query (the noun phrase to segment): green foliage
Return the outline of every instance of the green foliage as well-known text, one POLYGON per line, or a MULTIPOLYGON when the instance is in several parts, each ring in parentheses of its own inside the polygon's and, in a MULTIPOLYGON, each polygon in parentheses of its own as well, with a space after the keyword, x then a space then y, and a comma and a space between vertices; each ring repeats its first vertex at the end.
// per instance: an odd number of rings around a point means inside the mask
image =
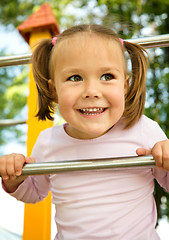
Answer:
POLYGON ((5 102, 4 101, 4 106, 6 110, 4 113, 6 115, 3 117, 8 118, 13 118, 20 113, 21 109, 25 106, 26 102, 26 96, 27 84, 28 72, 26 68, 20 68, 21 74, 20 72, 19 76, 15 76, 12 80, 11 84, 9 85, 7 90, 4 94, 4 98, 5 102))
MULTIPOLYGON (((45 2, 42 0, 33 0, 35 1, 30 0, 26 1, 20 0, 12 0, 14 1, 8 0, 1 0, 0 3, 0 13, 1 17, 0 19, 0 23, 8 27, 9 26, 17 27, 19 25, 30 16, 33 12, 37 11, 40 6, 46 2, 50 4, 57 18, 58 22, 60 22, 60 19, 65 17, 66 16, 65 11, 65 6, 66 6, 73 1, 69 0, 61 0, 57 1, 53 0, 46 0, 45 2)), ((74 1, 74 5, 77 5, 79 1, 74 1)))
MULTIPOLYGON (((23 108, 26 104, 26 100, 27 98, 26 93, 28 88, 27 85, 28 75, 28 71, 27 67, 19 66, 14 66, 16 67, 4 68, 0 68, 0 100, 1 98, 0 105, 0 110, 1 114, 0 119, 10 119, 17 118, 15 117, 21 118, 21 112, 23 108)), ((11 136, 11 132, 13 136, 13 138, 18 138, 22 135, 22 131, 17 128, 19 127, 10 126, 12 127, 0 127, 0 145, 2 150, 2 145, 7 143, 8 141, 12 139, 11 136)), ((4 52, 1 52, 1 55, 4 55, 4 52)))

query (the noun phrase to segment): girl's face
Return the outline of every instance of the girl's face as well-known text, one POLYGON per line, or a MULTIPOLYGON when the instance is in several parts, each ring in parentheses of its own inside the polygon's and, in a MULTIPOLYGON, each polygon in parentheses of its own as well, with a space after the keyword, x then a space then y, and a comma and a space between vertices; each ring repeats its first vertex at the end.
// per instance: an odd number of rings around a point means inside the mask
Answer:
POLYGON ((62 116, 68 124, 65 131, 72 137, 80 139, 89 139, 98 137, 106 133, 122 116, 124 111, 126 87, 129 78, 125 74, 126 70, 123 56, 119 45, 116 41, 103 38, 93 34, 90 35, 85 33, 80 33, 59 43, 55 50, 56 60, 54 86, 56 90, 57 97, 57 101, 59 105, 59 109, 62 116))

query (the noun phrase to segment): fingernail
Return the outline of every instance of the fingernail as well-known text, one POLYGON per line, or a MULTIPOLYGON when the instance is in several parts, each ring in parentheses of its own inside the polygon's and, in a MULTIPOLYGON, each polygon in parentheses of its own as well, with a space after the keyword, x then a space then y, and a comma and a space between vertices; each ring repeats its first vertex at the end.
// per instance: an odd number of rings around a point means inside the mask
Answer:
POLYGON ((8 180, 10 178, 7 176, 3 176, 3 178, 2 176, 3 180, 8 180))
POLYGON ((21 171, 16 171, 16 176, 20 176, 21 175, 21 171))
POLYGON ((28 161, 30 160, 30 157, 25 157, 25 160, 28 161))

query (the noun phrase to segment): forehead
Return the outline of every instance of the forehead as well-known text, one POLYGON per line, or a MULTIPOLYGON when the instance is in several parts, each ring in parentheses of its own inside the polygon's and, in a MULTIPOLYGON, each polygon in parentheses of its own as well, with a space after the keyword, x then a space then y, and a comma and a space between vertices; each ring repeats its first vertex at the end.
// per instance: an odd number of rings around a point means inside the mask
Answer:
MULTIPOLYGON (((104 51, 109 49, 113 50, 118 48, 119 52, 122 54, 120 43, 116 40, 109 36, 94 33, 84 32, 82 33, 77 33, 71 36, 66 37, 59 42, 55 49, 57 48, 56 54, 60 52, 60 53, 69 52, 76 50, 83 51, 88 49, 88 47, 92 46, 93 48, 93 50, 101 51, 104 49, 104 51)), ((92 51, 92 53, 96 53, 94 52, 92 51)))
POLYGON ((111 38, 109 37, 91 33, 79 33, 70 37, 70 36, 66 39, 61 39, 55 47, 54 49, 53 56, 53 60, 52 62, 56 64, 55 67, 56 67, 60 65, 66 65, 70 64, 70 59, 78 61, 77 62, 77 64, 81 61, 85 62, 91 60, 95 61, 95 62, 99 60, 100 64, 103 64, 106 60, 117 64, 121 64, 123 68, 125 65, 125 60, 123 51, 119 41, 111 38))

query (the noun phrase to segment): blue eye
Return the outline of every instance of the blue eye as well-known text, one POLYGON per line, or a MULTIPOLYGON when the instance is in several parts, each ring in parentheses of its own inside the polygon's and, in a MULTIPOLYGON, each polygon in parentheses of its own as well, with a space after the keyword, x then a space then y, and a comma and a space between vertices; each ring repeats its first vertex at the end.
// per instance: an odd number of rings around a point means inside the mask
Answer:
POLYGON ((74 75, 72 76, 71 76, 67 79, 70 81, 76 82, 81 81, 82 81, 82 77, 78 75, 74 75))
POLYGON ((115 77, 115 76, 111 74, 107 73, 108 74, 104 74, 101 76, 101 80, 105 81, 109 81, 116 78, 115 77))

